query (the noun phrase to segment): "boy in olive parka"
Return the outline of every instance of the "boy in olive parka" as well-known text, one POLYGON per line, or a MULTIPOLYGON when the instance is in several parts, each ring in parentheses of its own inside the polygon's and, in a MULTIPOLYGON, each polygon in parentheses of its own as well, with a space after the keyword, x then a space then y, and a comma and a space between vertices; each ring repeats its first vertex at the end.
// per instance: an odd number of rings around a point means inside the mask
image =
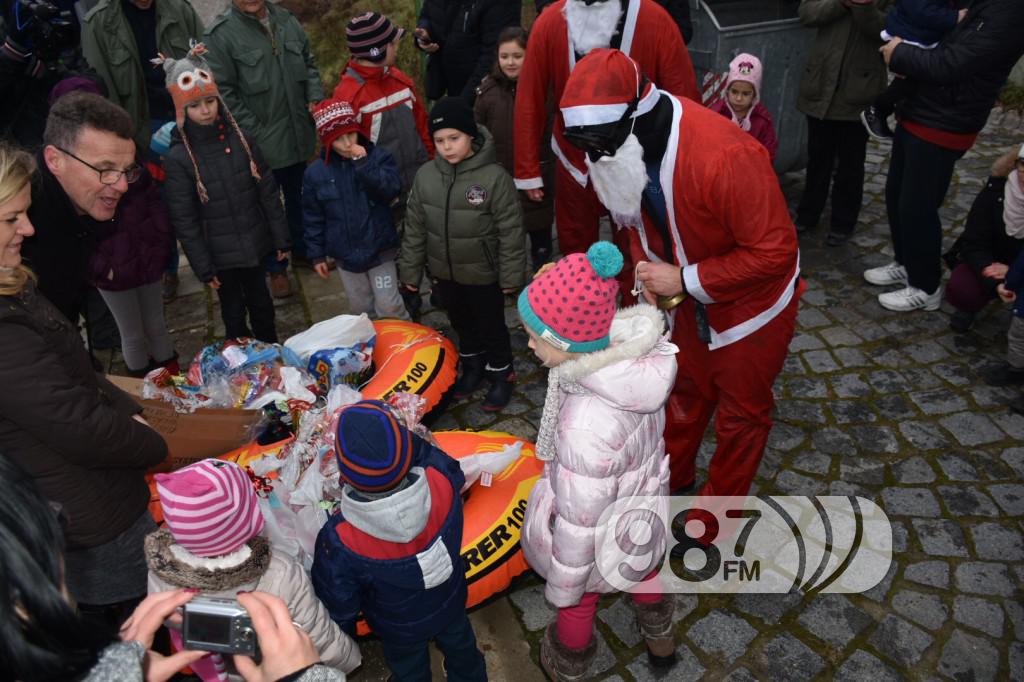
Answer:
POLYGON ((405 229, 398 266, 400 279, 407 290, 417 292, 426 263, 448 305, 449 318, 459 338, 459 351, 463 371, 453 390, 456 400, 470 396, 487 378, 492 383, 481 409, 495 412, 505 407, 511 396, 514 377, 510 342, 504 316, 504 295, 513 293, 526 282, 526 258, 521 210, 518 195, 512 177, 496 162, 493 139, 485 128, 476 126, 470 106, 460 98, 447 97, 439 101, 429 114, 429 129, 436 148, 435 158, 418 170, 408 199, 405 229))

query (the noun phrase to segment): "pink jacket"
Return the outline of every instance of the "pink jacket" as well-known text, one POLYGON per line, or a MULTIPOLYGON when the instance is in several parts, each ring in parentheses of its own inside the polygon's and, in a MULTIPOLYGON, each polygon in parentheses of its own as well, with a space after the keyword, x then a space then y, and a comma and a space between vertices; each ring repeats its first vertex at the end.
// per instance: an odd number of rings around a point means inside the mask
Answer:
MULTIPOLYGON (((758 101, 749 113, 750 128, 747 132, 760 142, 768 151, 773 162, 774 160, 778 144, 772 116, 762 102, 758 101)), ((732 112, 724 96, 708 108, 730 119, 734 118, 732 112)))
MULTIPOLYGON (((663 316, 652 306, 643 304, 618 311, 611 329, 611 344, 607 349, 582 355, 553 369, 549 375, 549 389, 538 440, 538 456, 545 457, 544 442, 553 443, 553 455, 529 497, 522 534, 523 551, 530 567, 547 580, 545 596, 556 607, 576 606, 585 592, 615 592, 595 566, 595 535, 601 514, 618 499, 634 496, 668 495, 668 463, 663 436, 665 423, 664 406, 675 380, 677 348, 663 337, 663 316)), ((653 554, 664 553, 663 539, 653 554)))

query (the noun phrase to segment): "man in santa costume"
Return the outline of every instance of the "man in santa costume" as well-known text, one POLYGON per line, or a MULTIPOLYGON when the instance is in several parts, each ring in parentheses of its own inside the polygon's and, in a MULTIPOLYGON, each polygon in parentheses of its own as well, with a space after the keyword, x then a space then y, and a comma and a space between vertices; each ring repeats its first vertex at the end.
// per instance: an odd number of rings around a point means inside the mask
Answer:
POLYGON ((567 83, 560 104, 567 141, 582 151, 595 192, 620 227, 626 227, 636 266, 636 286, 652 304, 656 297, 683 299, 672 311, 672 341, 679 347, 677 380, 667 406, 665 438, 671 465, 670 491, 689 492, 695 482, 697 453, 709 421, 717 409, 715 428, 717 445, 701 495, 746 496, 757 471, 772 424, 772 386, 783 365, 794 330, 799 298, 803 291, 795 230, 765 147, 728 120, 690 101, 653 87, 637 63, 618 50, 594 50, 577 65, 567 83))
MULTIPOLYGON (((531 200, 541 201, 545 190, 541 174, 541 150, 548 111, 546 102, 550 89, 556 104, 560 100, 567 81, 578 60, 596 48, 617 48, 637 61, 642 69, 661 89, 699 101, 699 95, 690 56, 678 30, 667 12, 653 0, 559 0, 545 9, 533 25, 522 70, 518 81, 515 110, 515 182, 518 189, 526 191, 531 200)), ((583 252, 598 239, 598 222, 603 210, 588 181, 588 171, 581 151, 565 142, 563 118, 557 114, 550 144, 557 158, 555 176, 555 213, 560 251, 564 254, 583 252)), ((616 243, 625 247, 624 235, 616 234, 616 243)))

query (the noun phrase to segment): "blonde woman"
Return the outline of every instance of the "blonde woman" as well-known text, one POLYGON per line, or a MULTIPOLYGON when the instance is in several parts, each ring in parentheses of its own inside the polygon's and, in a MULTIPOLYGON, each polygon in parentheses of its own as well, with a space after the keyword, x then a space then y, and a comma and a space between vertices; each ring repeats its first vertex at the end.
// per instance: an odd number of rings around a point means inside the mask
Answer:
POLYGON ((143 552, 144 536, 157 528, 147 510, 149 490, 143 477, 146 469, 162 461, 168 452, 163 438, 137 416, 142 409, 126 394, 95 373, 78 331, 37 289, 34 275, 21 263, 21 248, 35 231, 26 214, 31 203, 31 179, 36 167, 30 155, 0 144, 0 373, 4 384, 0 396, 0 451, 21 466, 35 481, 45 498, 61 506, 66 523, 65 579, 69 593, 96 627, 116 630, 146 592, 147 569, 143 552))

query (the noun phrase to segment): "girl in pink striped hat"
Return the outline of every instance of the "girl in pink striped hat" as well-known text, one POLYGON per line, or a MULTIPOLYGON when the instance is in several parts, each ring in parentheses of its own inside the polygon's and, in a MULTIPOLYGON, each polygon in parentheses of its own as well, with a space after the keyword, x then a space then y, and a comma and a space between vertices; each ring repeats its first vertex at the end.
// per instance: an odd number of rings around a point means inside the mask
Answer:
MULTIPOLYGON (((145 549, 149 570, 148 587, 150 593, 181 588, 197 589, 207 596, 233 599, 239 591, 258 591, 270 593, 284 600, 296 624, 309 635, 325 664, 349 674, 361 664, 361 657, 356 644, 331 620, 325 607, 316 597, 308 574, 296 558, 275 550, 267 538, 260 535, 264 522, 253 483, 244 470, 234 463, 215 459, 207 459, 170 473, 155 476, 166 526, 146 538, 145 549)), ((238 678, 219 654, 212 654, 191 667, 206 682, 238 678)), ((172 641, 181 649, 180 633, 172 630, 172 641)))

